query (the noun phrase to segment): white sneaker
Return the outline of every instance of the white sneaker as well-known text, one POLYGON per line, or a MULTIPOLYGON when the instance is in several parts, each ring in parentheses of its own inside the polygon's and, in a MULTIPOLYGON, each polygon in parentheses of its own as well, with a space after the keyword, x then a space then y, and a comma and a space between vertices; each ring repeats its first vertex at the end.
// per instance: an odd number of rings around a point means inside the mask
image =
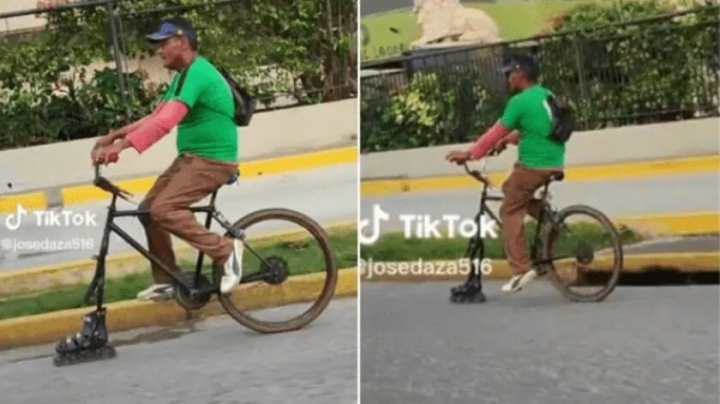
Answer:
POLYGON ((521 275, 516 275, 512 277, 509 281, 502 286, 502 291, 508 293, 514 293, 519 291, 530 282, 536 278, 538 274, 535 269, 531 269, 525 273, 521 275))
POLYGON ((220 294, 228 294, 239 284, 242 278, 242 260, 244 248, 242 241, 237 240, 233 240, 233 251, 224 266, 224 274, 221 279, 220 290, 220 294))
POLYGON ((157 301, 170 300, 174 298, 174 289, 173 285, 169 284, 155 284, 138 293, 137 299, 143 301, 149 301, 147 300, 157 301))

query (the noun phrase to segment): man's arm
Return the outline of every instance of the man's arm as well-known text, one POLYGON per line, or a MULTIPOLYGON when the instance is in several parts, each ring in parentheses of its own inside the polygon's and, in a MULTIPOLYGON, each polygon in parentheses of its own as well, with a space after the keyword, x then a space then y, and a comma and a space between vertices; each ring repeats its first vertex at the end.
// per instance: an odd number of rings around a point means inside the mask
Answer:
POLYGON ((470 158, 474 160, 484 157, 498 142, 506 137, 512 136, 516 134, 511 140, 515 140, 516 144, 519 139, 517 132, 518 126, 522 115, 523 107, 522 100, 517 98, 512 98, 505 109, 501 118, 477 140, 470 150, 470 158))
POLYGON ((474 160, 483 157, 502 139, 510 134, 510 129, 506 128, 499 120, 477 140, 470 149, 470 158, 474 160))
POLYGON ((517 145, 519 142, 519 131, 515 130, 514 130, 504 138, 503 138, 507 143, 517 145))
POLYGON ((189 111, 189 107, 180 101, 174 100, 164 104, 161 109, 152 115, 139 126, 131 132, 122 140, 123 144, 123 148, 132 147, 139 153, 142 153, 166 135, 176 126, 180 123, 189 111))
POLYGON ((136 130, 146 123, 152 118, 156 116, 165 104, 162 100, 155 109, 149 114, 119 129, 111 131, 109 134, 113 140, 120 139, 126 137, 130 133, 136 130))

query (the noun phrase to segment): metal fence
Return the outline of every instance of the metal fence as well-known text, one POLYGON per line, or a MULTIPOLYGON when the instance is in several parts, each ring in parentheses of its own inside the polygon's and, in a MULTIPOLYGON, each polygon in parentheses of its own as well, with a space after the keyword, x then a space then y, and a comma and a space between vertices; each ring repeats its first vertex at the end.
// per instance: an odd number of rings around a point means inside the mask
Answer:
POLYGON ((104 0, 77 2, 51 0, 38 2, 39 9, 0 14, 0 117, 0 149, 91 136, 105 130, 110 117, 115 116, 118 124, 143 115, 171 79, 171 74, 154 55, 144 36, 157 27, 160 20, 170 17, 184 17, 193 22, 198 33, 200 54, 228 70, 258 98, 258 113, 297 106, 356 97, 355 45, 351 42, 356 30, 356 3, 349 0, 318 1, 314 7, 323 15, 315 30, 329 33, 321 39, 292 37, 283 24, 259 24, 253 14, 266 4, 289 14, 303 11, 293 8, 292 2, 277 1, 257 3, 246 0, 199 1, 195 4, 163 5, 159 2, 140 2, 133 0, 104 0), (30 138, 21 141, 16 133, 29 133, 30 138), (72 111, 80 106, 91 111, 72 111))
MULTIPOLYGON (((380 111, 391 110, 393 101, 413 92, 427 102, 441 104, 452 95, 455 104, 445 106, 445 113, 458 115, 453 122, 444 122, 446 139, 431 139, 434 143, 465 141, 475 136, 480 127, 496 120, 507 97, 505 78, 497 69, 511 53, 521 51, 534 55, 541 68, 541 82, 552 90, 569 98, 577 109, 579 130, 697 118, 720 115, 718 92, 720 85, 719 7, 715 6, 646 19, 483 46, 465 46, 448 49, 424 49, 406 53, 401 57, 364 63, 361 72, 361 96, 363 100, 363 136, 373 136, 373 130, 385 119, 380 111), (467 91, 481 92, 483 96, 463 97, 467 91), (463 105, 458 100, 463 98, 482 105, 463 105)), ((429 145, 427 141, 416 146, 429 145)))

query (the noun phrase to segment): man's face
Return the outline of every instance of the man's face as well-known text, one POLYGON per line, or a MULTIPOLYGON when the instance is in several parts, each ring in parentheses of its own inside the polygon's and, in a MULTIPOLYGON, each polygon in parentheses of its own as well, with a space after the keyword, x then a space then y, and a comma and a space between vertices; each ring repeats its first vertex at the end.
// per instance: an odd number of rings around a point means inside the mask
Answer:
POLYGON ((508 75, 508 85, 510 93, 516 93, 522 90, 521 85, 523 78, 523 72, 519 69, 513 69, 508 75))
POLYGON ((171 37, 156 44, 156 51, 163 63, 163 67, 170 68, 178 67, 185 45, 183 39, 180 37, 171 37))

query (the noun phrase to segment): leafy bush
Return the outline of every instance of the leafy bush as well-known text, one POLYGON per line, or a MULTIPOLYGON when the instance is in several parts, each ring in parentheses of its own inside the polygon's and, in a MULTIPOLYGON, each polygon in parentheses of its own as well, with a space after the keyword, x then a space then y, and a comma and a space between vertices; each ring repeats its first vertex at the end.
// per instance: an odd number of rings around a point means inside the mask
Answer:
MULTIPOLYGON (((538 42, 524 49, 539 55, 543 84, 555 91, 570 98, 579 117, 579 129, 596 129, 623 125, 672 121, 716 114, 718 106, 717 89, 720 83, 718 79, 718 7, 707 7, 692 13, 621 25, 607 25, 635 19, 667 15, 676 8, 651 0, 618 0, 580 5, 556 19, 554 31, 568 33, 538 38, 538 42)), ((490 92, 483 82, 479 68, 460 70, 458 66, 446 65, 429 72, 415 73, 405 88, 381 95, 374 92, 361 106, 363 152, 403 149, 472 141, 499 117, 507 99, 498 92, 490 92), (434 85, 422 84, 429 80, 434 85)), ((363 82, 363 95, 371 80, 366 78, 363 82)))
POLYGON ((451 74, 434 72, 417 74, 406 88, 390 99, 380 92, 375 92, 369 97, 362 96, 361 111, 361 150, 365 152, 439 145, 453 143, 463 138, 469 139, 477 135, 482 128, 491 123, 494 114, 499 113, 501 105, 490 96, 490 92, 481 83, 480 74, 475 70, 458 68, 451 74))
POLYGON ((260 106, 271 107, 280 95, 303 105, 353 96, 347 85, 355 67, 349 63, 356 8, 354 1, 299 0, 292 2, 277 0, 215 4, 206 0, 120 0, 108 19, 108 6, 81 6, 68 11, 43 12, 48 22, 46 30, 18 41, 7 36, 0 40, 0 149, 96 136, 130 122, 148 112, 166 85, 149 82, 146 72, 141 69, 123 75, 123 87, 114 67, 95 69, 88 67, 101 61, 115 66, 114 38, 125 52, 120 58, 142 59, 153 54, 143 38, 164 18, 181 15, 191 20, 200 34, 200 53, 230 71, 234 77, 259 98, 260 106))

